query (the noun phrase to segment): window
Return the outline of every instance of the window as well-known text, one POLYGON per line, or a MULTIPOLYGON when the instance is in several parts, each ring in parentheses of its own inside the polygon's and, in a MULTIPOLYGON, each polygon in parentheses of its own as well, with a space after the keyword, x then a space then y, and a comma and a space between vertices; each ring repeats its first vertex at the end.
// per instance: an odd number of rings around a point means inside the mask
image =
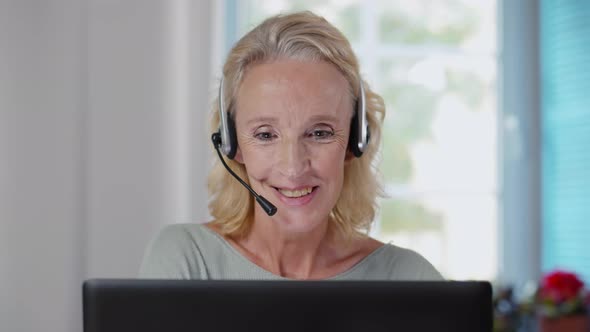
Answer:
POLYGON ((348 37, 360 59, 362 73, 375 90, 384 97, 387 105, 381 166, 388 198, 381 202, 382 207, 373 234, 380 240, 416 250, 434 264, 449 279, 495 279, 497 272, 497 243, 498 203, 501 198, 497 183, 497 96, 496 1, 445 0, 441 1, 415 0, 323 1, 301 0, 297 1, 249 0, 244 1, 227 1, 228 18, 236 18, 227 24, 227 37, 233 42, 266 17, 281 12, 309 10, 323 16, 336 26, 348 37))

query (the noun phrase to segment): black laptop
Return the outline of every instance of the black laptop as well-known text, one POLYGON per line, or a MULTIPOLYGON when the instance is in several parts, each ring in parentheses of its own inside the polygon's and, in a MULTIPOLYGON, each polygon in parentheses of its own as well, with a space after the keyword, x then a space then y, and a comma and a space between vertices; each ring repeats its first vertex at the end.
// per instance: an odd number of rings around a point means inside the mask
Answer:
POLYGON ((154 332, 214 331, 218 332, 249 331, 359 331, 365 332, 390 331, 445 331, 462 332, 492 331, 492 312, 491 285, 486 282, 398 282, 364 281, 208 281, 95 279, 86 281, 83 286, 84 332, 127 332, 131 331, 154 332))

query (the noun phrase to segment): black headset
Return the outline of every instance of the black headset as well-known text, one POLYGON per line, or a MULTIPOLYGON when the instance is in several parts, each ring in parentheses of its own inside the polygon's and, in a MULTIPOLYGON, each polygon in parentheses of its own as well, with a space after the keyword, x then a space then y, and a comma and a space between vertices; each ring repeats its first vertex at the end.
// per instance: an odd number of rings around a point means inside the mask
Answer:
MULTIPOLYGON (((362 80, 359 80, 359 96, 354 115, 351 122, 348 147, 355 157, 361 157, 363 153, 366 149, 370 138, 370 133, 366 113, 366 108, 365 93, 362 80)), ((235 127, 235 123, 228 110, 225 109, 224 97, 224 79, 222 78, 220 83, 218 101, 219 99, 219 110, 220 125, 217 137, 220 142, 214 142, 215 145, 219 147, 222 153, 230 159, 234 159, 237 149, 237 136, 235 127)))

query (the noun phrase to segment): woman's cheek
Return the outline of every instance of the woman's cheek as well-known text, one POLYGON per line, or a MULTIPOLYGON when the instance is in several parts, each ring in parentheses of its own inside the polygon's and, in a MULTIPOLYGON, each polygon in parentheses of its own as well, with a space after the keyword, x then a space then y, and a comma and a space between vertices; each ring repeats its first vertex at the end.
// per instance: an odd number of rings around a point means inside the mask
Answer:
POLYGON ((250 147, 243 152, 243 155, 245 163, 248 173, 258 179, 264 178, 270 174, 269 172, 273 169, 275 159, 272 147, 250 147))

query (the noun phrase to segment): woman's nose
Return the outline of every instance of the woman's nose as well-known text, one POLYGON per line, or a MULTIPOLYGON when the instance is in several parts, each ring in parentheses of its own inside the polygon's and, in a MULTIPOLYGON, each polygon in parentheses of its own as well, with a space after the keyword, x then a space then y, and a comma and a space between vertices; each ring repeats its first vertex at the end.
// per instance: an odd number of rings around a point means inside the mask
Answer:
POLYGON ((294 141, 280 143, 280 150, 278 158, 279 160, 278 168, 282 175, 290 179, 295 179, 303 175, 310 167, 310 157, 305 145, 300 142, 294 141))

